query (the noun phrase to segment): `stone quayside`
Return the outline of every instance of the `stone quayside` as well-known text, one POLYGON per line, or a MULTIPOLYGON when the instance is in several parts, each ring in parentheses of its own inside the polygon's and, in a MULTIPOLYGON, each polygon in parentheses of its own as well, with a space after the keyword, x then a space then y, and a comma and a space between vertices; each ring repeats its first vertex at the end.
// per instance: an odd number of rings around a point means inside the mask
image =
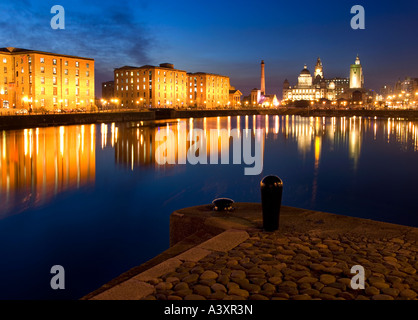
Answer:
POLYGON ((178 210, 171 215, 170 235, 172 247, 148 263, 129 271, 82 299, 104 300, 131 299, 158 300, 308 300, 312 299, 321 300, 416 300, 418 291, 417 228, 288 207, 282 207, 279 232, 262 232, 261 204, 235 203, 235 210, 229 213, 214 212, 209 205, 178 210), (352 290, 350 284, 353 275, 350 268, 356 264, 365 267, 365 290, 352 290))

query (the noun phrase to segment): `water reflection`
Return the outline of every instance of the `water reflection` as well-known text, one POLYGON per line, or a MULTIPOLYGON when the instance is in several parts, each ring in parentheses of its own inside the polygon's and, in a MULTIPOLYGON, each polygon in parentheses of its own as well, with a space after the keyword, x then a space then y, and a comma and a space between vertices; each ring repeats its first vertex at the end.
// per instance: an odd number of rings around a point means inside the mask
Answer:
POLYGON ((83 185, 95 184, 95 125, 87 126, 79 126, 59 127, 38 129, 27 129, 19 131, 3 131, 0 146, 2 153, 0 160, 0 218, 9 212, 16 213, 28 207, 40 205, 47 202, 59 193, 78 188, 83 185))
MULTIPOLYGON (((382 141, 387 144, 396 143, 402 151, 418 151, 418 136, 417 123, 400 119, 381 120, 376 118, 346 117, 339 118, 284 116, 267 116, 247 116, 188 119, 178 119, 166 122, 109 124, 29 129, 17 131, 2 131, 0 142, 0 204, 1 208, 0 215, 19 212, 28 207, 40 205, 47 202, 59 193, 94 184, 96 172, 96 142, 101 150, 110 148, 114 150, 115 164, 133 170, 143 166, 161 168, 156 158, 156 151, 162 142, 156 141, 156 136, 159 131, 165 130, 174 132, 174 138, 166 141, 168 147, 166 156, 174 155, 175 159, 169 159, 168 163, 186 164, 186 153, 193 139, 193 129, 202 129, 206 142, 206 154, 210 156, 210 151, 216 150, 218 160, 230 153, 234 145, 229 138, 233 132, 237 132, 237 138, 250 135, 253 142, 257 139, 263 144, 262 153, 274 154, 277 148, 283 148, 282 142, 296 144, 299 157, 311 163, 313 173, 312 190, 312 204, 317 196, 319 170, 322 166, 321 157, 340 148, 345 149, 354 173, 357 169, 364 145, 370 146, 370 142, 364 142, 369 136, 374 141, 382 141), (257 137, 255 129, 264 129, 264 135, 257 137), (215 130, 215 134, 211 136, 211 130, 215 130), (248 128, 252 131, 242 131, 248 128)), ((162 166, 168 169, 174 165, 162 166)), ((229 155, 230 164, 234 163, 229 155)))

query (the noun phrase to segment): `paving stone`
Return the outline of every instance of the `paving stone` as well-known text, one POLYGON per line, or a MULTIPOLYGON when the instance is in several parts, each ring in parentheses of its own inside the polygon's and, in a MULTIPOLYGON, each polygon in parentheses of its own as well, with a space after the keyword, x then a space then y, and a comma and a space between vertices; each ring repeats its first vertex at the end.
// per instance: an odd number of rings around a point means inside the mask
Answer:
POLYGON ((353 300, 355 299, 354 295, 348 292, 340 292, 339 294, 338 292, 338 296, 344 298, 346 300, 353 300))
POLYGON ((403 298, 411 299, 415 299, 417 297, 417 293, 414 291, 409 289, 405 289, 400 292, 400 296, 403 298))
POLYGON ((283 282, 282 277, 276 276, 275 277, 271 277, 267 280, 274 285, 277 285, 283 282))
POLYGON ((324 274, 323 273, 320 277, 320 282, 326 285, 336 282, 336 277, 332 275, 324 274))
POLYGON ((246 278, 246 273, 244 271, 240 270, 236 270, 232 272, 230 276, 231 278, 235 278, 242 279, 246 278))
POLYGON ((204 280, 199 280, 199 284, 207 286, 209 286, 209 287, 216 283, 216 280, 214 279, 210 279, 206 280, 206 279, 204 280))
POLYGON ((269 291, 274 292, 276 289, 277 288, 273 285, 269 283, 265 283, 262 287, 263 291, 269 291))
POLYGON ((191 274, 186 276, 181 279, 182 281, 183 282, 188 283, 195 282, 199 279, 199 275, 197 274, 191 274))
POLYGON ((179 290, 175 292, 176 295, 184 298, 185 296, 193 294, 193 291, 190 289, 186 289, 184 290, 179 290))
POLYGON ((165 282, 161 282, 159 283, 154 287, 158 290, 169 290, 174 287, 173 286, 173 285, 174 284, 165 282))
POLYGON ((321 291, 321 293, 333 295, 331 296, 335 296, 341 292, 341 290, 336 288, 330 287, 324 287, 321 291))
POLYGON ((378 295, 380 292, 380 290, 375 287, 371 286, 365 289, 365 293, 369 296, 371 296, 378 295))
POLYGON ((251 278, 250 281, 251 283, 261 286, 267 282, 267 280, 262 278, 251 278))
POLYGON ((211 293, 211 288, 209 286, 201 285, 195 285, 193 288, 194 292, 198 295, 205 296, 203 297, 208 297, 212 292, 211 293))
POLYGON ((297 279, 297 283, 310 283, 312 284, 317 282, 318 280, 319 279, 312 277, 307 277, 309 276, 301 278, 298 281, 297 279))
POLYGON ((309 289, 301 290, 300 293, 302 294, 306 294, 312 297, 318 297, 320 294, 321 293, 317 290, 311 288, 309 289))
POLYGON ((225 298, 226 294, 225 292, 221 291, 217 291, 213 293, 209 296, 208 300, 209 299, 218 300, 221 300, 225 298))
POLYGON ((398 289, 394 288, 383 288, 382 291, 384 294, 389 295, 395 298, 399 295, 400 291, 398 289))
POLYGON ((234 295, 246 298, 250 297, 249 296, 249 292, 245 290, 237 288, 231 288, 228 292, 229 295, 234 295))
POLYGON ((219 275, 215 272, 210 270, 208 270, 204 272, 200 275, 200 279, 203 280, 217 279, 219 275))
POLYGON ((174 291, 184 290, 189 289, 189 287, 188 283, 184 282, 182 282, 178 283, 176 286, 175 284, 174 291))
POLYGON ((222 284, 218 283, 216 283, 212 285, 211 288, 214 292, 218 291, 227 292, 227 291, 226 287, 222 284))

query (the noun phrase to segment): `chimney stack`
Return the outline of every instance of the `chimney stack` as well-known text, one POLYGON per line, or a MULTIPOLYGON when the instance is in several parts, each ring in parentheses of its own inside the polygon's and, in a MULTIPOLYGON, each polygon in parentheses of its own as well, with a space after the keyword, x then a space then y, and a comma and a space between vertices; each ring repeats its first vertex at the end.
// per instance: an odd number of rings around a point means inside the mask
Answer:
POLYGON ((261 95, 265 95, 265 65, 264 60, 262 60, 261 65, 261 88, 260 86, 261 95))

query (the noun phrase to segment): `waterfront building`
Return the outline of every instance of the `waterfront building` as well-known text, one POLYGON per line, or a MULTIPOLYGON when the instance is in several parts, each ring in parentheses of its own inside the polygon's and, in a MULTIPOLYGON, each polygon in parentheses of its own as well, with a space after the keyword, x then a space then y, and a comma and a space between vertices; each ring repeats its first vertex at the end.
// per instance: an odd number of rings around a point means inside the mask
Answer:
POLYGON ((230 79, 226 76, 201 72, 195 73, 187 73, 188 80, 187 83, 187 93, 188 105, 197 107, 210 109, 218 107, 227 107, 231 104, 229 92, 230 88, 230 79))
POLYGON ((286 101, 293 101, 304 100, 311 101, 323 99, 334 100, 336 97, 335 84, 332 80, 327 82, 324 76, 323 67, 320 57, 319 59, 318 57, 314 73, 314 79, 312 76, 306 65, 305 65, 298 78, 298 84, 292 87, 287 79, 283 82, 283 99, 286 101))
MULTIPOLYGON (((230 106, 233 107, 237 107, 241 105, 241 98, 242 94, 240 90, 238 90, 231 86, 229 92, 229 98, 230 106)), ((248 101, 247 104, 248 106, 248 101)))
POLYGON ((283 84, 283 97, 284 101, 312 101, 312 104, 321 100, 325 104, 327 100, 332 101, 331 104, 337 105, 358 104, 360 105, 372 102, 377 94, 372 90, 368 90, 364 88, 364 76, 362 67, 359 56, 357 56, 354 64, 350 65, 350 78, 344 78, 338 77, 326 79, 324 75, 323 66, 319 57, 315 66, 314 76, 312 76, 306 65, 299 75, 297 85, 291 86, 287 78, 283 84), (345 103, 337 103, 340 101, 345 103))
POLYGON ((69 109, 87 109, 93 106, 95 97, 95 86, 94 59, 59 54, 33 50, 10 47, 0 49, 0 107, 32 110, 39 109, 54 111, 69 109))
POLYGON ((341 98, 343 94, 347 91, 348 91, 350 83, 350 79, 348 78, 335 77, 330 79, 325 79, 325 83, 326 81, 328 87, 335 90, 335 98, 337 99, 341 98))
POLYGON ((114 90, 114 81, 108 81, 102 83, 102 99, 109 101, 113 99, 114 99, 115 95, 114 90))
POLYGON ((186 71, 175 69, 173 64, 168 63, 164 63, 157 66, 145 65, 141 67, 125 66, 114 70, 115 92, 115 96, 118 102, 118 106, 123 108, 160 107, 166 108, 179 107, 185 107, 187 104, 187 94, 186 90, 187 86, 187 75, 186 71))
POLYGON ((396 82, 393 88, 393 90, 391 86, 384 86, 381 90, 382 96, 383 94, 383 99, 387 101, 387 105, 391 107, 397 107, 401 108, 416 107, 418 103, 418 78, 407 77, 402 82, 400 79, 396 82), (384 90, 386 87, 391 89, 391 90, 384 90))

